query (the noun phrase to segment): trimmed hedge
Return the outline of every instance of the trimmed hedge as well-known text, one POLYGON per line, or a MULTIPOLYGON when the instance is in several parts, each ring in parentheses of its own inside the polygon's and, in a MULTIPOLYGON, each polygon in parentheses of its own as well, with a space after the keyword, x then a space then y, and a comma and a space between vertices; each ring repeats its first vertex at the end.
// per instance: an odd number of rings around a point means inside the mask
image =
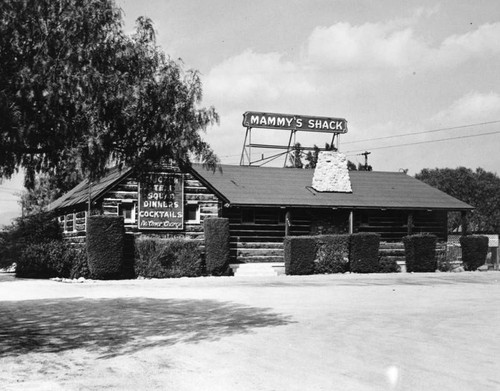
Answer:
POLYGON ((61 241, 53 241, 49 242, 32 244, 27 246, 19 258, 16 269, 16 277, 25 278, 52 278, 56 277, 69 278, 78 278, 80 277, 89 278, 89 274, 86 259, 86 253, 83 249, 73 247, 61 241))
POLYGON ((62 232, 58 222, 53 213, 44 212, 17 218, 12 225, 4 228, 0 235, 0 267, 5 267, 17 262, 29 245, 54 241, 62 241, 62 232))
POLYGON ((321 235, 314 237, 316 242, 316 248, 314 264, 314 273, 319 274, 342 273, 348 272, 350 268, 349 265, 349 251, 350 235, 321 235))
POLYGON ((386 257, 381 257, 379 261, 379 268, 378 272, 381 273, 397 273, 401 271, 401 269, 396 260, 386 257))
POLYGON ((380 236, 375 233, 357 233, 350 236, 350 268, 352 272, 359 273, 374 273, 379 272, 379 256, 380 236))
POLYGON ((78 247, 73 246, 69 248, 70 253, 69 255, 72 259, 72 267, 70 275, 70 278, 77 279, 82 277, 86 279, 91 278, 90 270, 88 265, 87 252, 84 246, 78 247))
POLYGON ((285 238, 284 243, 285 273, 288 275, 304 275, 313 274, 315 268, 314 263, 316 255, 316 238, 309 236, 289 236, 285 238))
POLYGON ((122 278, 127 279, 132 279, 136 277, 134 268, 135 262, 135 243, 136 239, 134 233, 125 233, 124 238, 123 260, 121 269, 120 273, 122 278))
POLYGON ((462 252, 462 260, 465 270, 469 271, 473 271, 484 264, 485 264, 488 251, 488 237, 484 236, 476 235, 472 235, 468 236, 461 236, 460 241, 462 252))
POLYGON ((230 250, 230 238, 229 219, 225 218, 206 218, 204 222, 205 248, 205 254, 206 270, 209 275, 225 275, 229 274, 230 250))
POLYGON ((140 238, 135 241, 135 262, 134 266, 136 275, 148 278, 196 277, 203 274, 203 262, 199 242, 187 239, 168 239, 140 238))
POLYGON ((115 279, 120 278, 123 264, 123 258, 125 237, 124 221, 122 216, 107 216, 99 215, 97 216, 90 216, 87 220, 87 240, 86 240, 88 259, 88 265, 92 278, 97 279, 115 279))
POLYGON ((406 267, 408 272, 433 272, 437 269, 436 246, 437 239, 435 235, 425 234, 419 234, 402 237, 405 249, 406 267))

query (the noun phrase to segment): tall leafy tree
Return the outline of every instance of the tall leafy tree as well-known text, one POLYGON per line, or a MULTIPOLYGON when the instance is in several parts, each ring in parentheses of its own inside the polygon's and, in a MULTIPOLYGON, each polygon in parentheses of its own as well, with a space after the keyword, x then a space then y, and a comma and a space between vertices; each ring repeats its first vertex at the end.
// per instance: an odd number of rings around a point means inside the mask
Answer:
MULTIPOLYGON (((476 171, 464 167, 460 167, 455 169, 446 168, 440 169, 424 169, 419 173, 415 175, 416 178, 450 195, 477 208, 471 212, 468 220, 469 230, 479 232, 489 232, 500 233, 500 179, 497 174, 488 172, 481 168, 477 168, 476 171)), ((450 215, 449 222, 449 230, 455 230, 461 225, 460 216, 455 213, 450 215)))
POLYGON ((289 156, 289 160, 290 164, 289 167, 296 168, 303 168, 304 166, 302 160, 303 148, 302 148, 300 143, 295 143, 292 150, 290 155, 289 156))
POLYGON ((41 173, 64 176, 68 161, 75 165, 75 169, 93 179, 102 175, 110 162, 133 167, 141 171, 150 170, 152 163, 172 159, 179 163, 188 163, 193 157, 213 167, 217 164, 217 158, 201 134, 208 126, 219 121, 215 109, 201 107, 202 89, 200 77, 196 71, 185 70, 181 61, 175 61, 166 56, 156 44, 153 24, 149 19, 138 18, 135 35, 129 36, 123 32, 121 12, 112 0, 39 0, 35 1, 5 0, 0 3, 0 177, 9 177, 20 168, 25 170, 27 187, 34 188, 36 175, 41 173))
MULTIPOLYGON (((320 148, 315 144, 313 147, 313 151, 309 151, 306 156, 305 159, 307 162, 305 166, 305 168, 315 168, 317 164, 320 148)), ((325 143, 325 145, 324 150, 329 151, 336 151, 336 149, 333 144, 325 143)))

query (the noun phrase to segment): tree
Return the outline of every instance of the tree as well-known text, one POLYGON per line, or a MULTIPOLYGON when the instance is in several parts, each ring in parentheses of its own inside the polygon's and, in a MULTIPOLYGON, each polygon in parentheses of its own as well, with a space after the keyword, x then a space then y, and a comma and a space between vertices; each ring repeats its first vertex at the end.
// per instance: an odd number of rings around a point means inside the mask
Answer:
POLYGON ((25 189, 20 195, 19 205, 21 205, 23 213, 29 215, 45 211, 47 206, 53 201, 61 196, 70 190, 83 180, 81 173, 75 169, 71 170, 72 165, 69 163, 65 170, 54 174, 47 173, 43 174, 37 174, 31 187, 25 189))
MULTIPOLYGON (((319 154, 321 150, 316 144, 313 146, 313 150, 308 152, 305 157, 306 163, 302 163, 303 149, 300 143, 296 143, 293 148, 293 152, 289 159, 291 166, 288 167, 301 168, 312 169, 316 168, 317 163, 319 154)), ((337 151, 333 143, 325 143, 324 151, 337 151)), ((355 164, 348 159, 347 165, 348 171, 357 170, 357 168, 355 164)), ((364 171, 364 167, 359 169, 364 171)), ((371 171, 371 166, 369 166, 369 171, 371 171)))
MULTIPOLYGON (((470 169, 463 167, 455 169, 446 168, 442 169, 424 169, 419 173, 415 175, 416 178, 454 197, 477 208, 471 212, 468 220, 469 230, 477 232, 491 232, 500 233, 500 178, 494 173, 488 172, 481 168, 477 168, 475 172, 470 169)), ((452 213, 449 217, 449 230, 451 231, 459 229, 461 223, 460 214, 452 213)))
POLYGON ((290 165, 289 167, 298 168, 303 168, 304 166, 302 162, 302 156, 303 150, 300 143, 296 143, 293 147, 292 153, 289 157, 290 165))
POLYGON ((348 170, 351 171, 357 171, 357 167, 356 164, 349 160, 348 159, 347 166, 348 170))
POLYGON ((367 165, 359 163, 358 164, 357 170, 360 171, 372 171, 372 167, 371 165, 367 165))
POLYGON ((36 174, 64 175, 68 160, 92 180, 102 176, 110 162, 135 168, 140 172, 149 170, 153 164, 171 159, 178 163, 189 163, 193 157, 212 167, 218 163, 217 158, 200 133, 208 126, 218 122, 218 115, 214 109, 200 107, 202 88, 199 73, 191 70, 185 71, 181 62, 168 58, 155 43, 155 34, 151 20, 139 17, 135 34, 128 36, 123 32, 121 12, 111 0, 50 0, 28 1, 7 0, 0 3, 0 177, 9 177, 19 169, 25 169, 27 187, 34 188, 36 174))
MULTIPOLYGON (((310 150, 307 154, 305 159, 309 163, 306 163, 305 168, 315 168, 317 164, 320 149, 315 143, 312 153, 310 150)), ((325 143, 325 146, 323 150, 328 151, 335 151, 337 150, 334 146, 333 144, 325 143)))

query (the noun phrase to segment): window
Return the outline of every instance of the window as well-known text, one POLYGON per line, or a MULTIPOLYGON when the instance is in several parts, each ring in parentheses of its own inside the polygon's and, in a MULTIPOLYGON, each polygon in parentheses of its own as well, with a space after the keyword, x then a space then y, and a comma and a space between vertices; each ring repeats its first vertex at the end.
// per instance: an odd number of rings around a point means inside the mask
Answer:
POLYGON ((73 232, 75 229, 74 220, 75 222, 75 217, 73 213, 72 213, 65 215, 64 230, 64 232, 73 232))
POLYGON ((200 221, 200 211, 199 204, 195 204, 189 203, 186 206, 185 210, 186 222, 189 223, 199 223, 200 221))
POLYGON ((241 219, 242 223, 254 223, 255 221, 255 217, 254 210, 252 209, 242 209, 241 212, 241 219))
POLYGON ((122 202, 119 206, 119 215, 124 217, 124 223, 127 224, 135 223, 136 221, 136 204, 132 202, 122 202))

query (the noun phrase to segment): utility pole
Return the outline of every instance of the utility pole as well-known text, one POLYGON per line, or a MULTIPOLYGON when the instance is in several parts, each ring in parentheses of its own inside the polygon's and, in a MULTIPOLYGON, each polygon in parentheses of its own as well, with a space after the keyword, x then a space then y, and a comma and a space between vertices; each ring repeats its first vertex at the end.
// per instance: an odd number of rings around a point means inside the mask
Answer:
POLYGON ((368 155, 372 153, 371 152, 365 151, 366 152, 359 154, 362 155, 365 157, 365 164, 364 166, 366 172, 368 169, 368 155))

